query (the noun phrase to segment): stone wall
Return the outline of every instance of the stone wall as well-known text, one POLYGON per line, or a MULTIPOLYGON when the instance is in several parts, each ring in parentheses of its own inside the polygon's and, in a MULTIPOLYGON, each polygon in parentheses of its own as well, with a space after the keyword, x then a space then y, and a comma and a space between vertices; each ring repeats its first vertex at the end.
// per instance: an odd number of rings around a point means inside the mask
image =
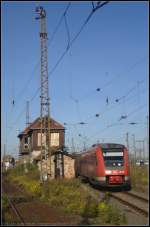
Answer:
POLYGON ((64 174, 65 178, 74 178, 75 176, 74 164, 75 160, 70 157, 65 155, 64 158, 64 174))
MULTIPOLYGON (((63 158, 64 156, 64 178, 71 179, 69 178, 73 178, 75 177, 75 173, 74 164, 75 160, 69 156, 64 155, 63 158)), ((51 159, 51 178, 54 179, 55 177, 55 171, 54 156, 52 156, 51 159)), ((50 161, 48 158, 47 163, 44 159, 42 162, 42 166, 43 172, 45 171, 46 173, 46 163, 47 165, 48 173, 50 173, 50 161)), ((41 169, 41 163, 39 160, 38 165, 40 171, 41 169)))

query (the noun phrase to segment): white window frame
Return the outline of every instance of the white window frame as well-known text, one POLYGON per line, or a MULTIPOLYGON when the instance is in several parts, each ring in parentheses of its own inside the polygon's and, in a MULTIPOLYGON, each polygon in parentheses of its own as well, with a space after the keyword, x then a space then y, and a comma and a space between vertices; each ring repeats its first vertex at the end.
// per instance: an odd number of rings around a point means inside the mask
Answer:
POLYGON ((60 136, 60 133, 58 132, 54 132, 56 133, 51 133, 50 146, 59 146, 60 144, 59 140, 60 136))
MULTIPOLYGON (((41 133, 38 133, 37 138, 38 136, 37 141, 37 146, 41 146, 41 133)), ((42 132, 42 136, 43 138, 45 143, 43 143, 44 146, 46 143, 46 138, 44 134, 42 132)))

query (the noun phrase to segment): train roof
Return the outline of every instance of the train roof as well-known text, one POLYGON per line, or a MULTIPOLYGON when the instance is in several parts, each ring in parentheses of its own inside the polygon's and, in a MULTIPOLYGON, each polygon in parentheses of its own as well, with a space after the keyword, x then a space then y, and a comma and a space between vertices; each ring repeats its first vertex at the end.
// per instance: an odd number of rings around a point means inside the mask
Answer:
POLYGON ((125 146, 121 144, 111 143, 96 143, 98 144, 93 144, 92 147, 95 147, 100 146, 102 148, 124 148, 125 146))
POLYGON ((122 144, 114 143, 96 143, 98 144, 93 144, 92 147, 99 147, 100 146, 102 148, 122 148, 126 147, 122 144))
POLYGON ((80 155, 85 154, 91 152, 93 148, 100 147, 106 149, 108 149, 112 148, 112 149, 116 148, 120 149, 118 148, 122 149, 120 148, 125 148, 125 145, 121 144, 111 143, 96 143, 98 144, 94 144, 89 148, 85 151, 81 151, 78 153, 76 153, 76 158, 80 157, 80 155))

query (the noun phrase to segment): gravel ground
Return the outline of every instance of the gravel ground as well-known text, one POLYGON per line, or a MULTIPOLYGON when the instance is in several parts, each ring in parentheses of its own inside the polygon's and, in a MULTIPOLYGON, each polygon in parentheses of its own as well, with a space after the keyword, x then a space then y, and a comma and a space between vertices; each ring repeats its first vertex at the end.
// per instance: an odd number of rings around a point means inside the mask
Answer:
POLYGON ((34 201, 36 202, 29 202, 17 204, 17 206, 16 206, 18 210, 22 215, 23 219, 27 221, 25 222, 29 225, 32 224, 41 225, 45 224, 66 225, 73 225, 80 223, 80 221, 81 221, 79 217, 63 214, 59 209, 50 207, 49 205, 38 201, 34 201))

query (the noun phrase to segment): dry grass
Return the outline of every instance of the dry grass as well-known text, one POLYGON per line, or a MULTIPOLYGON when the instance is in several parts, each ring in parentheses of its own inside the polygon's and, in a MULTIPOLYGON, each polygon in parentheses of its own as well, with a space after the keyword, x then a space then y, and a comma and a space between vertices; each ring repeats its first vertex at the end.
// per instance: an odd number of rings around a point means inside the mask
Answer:
POLYGON ((149 177, 148 173, 149 173, 148 167, 146 166, 137 166, 132 164, 130 169, 131 179, 132 188, 137 191, 146 192, 148 191, 149 177))

